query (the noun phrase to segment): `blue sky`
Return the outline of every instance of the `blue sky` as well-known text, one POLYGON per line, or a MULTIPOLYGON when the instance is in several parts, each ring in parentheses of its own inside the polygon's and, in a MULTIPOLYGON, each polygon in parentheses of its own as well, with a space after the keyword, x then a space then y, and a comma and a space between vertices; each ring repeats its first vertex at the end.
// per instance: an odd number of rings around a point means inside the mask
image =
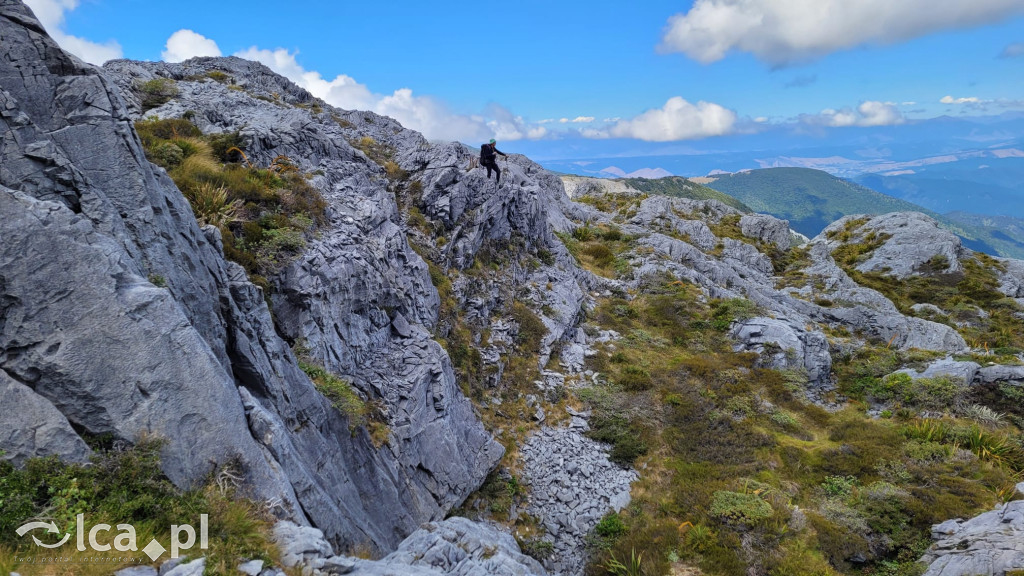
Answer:
POLYGON ((48 30, 67 49, 94 63, 114 56, 146 60, 176 60, 195 55, 237 55, 260 60, 334 105, 384 112, 432 138, 474 142, 493 136, 503 139, 617 139, 688 143, 780 124, 809 127, 881 126, 944 115, 978 115, 1024 110, 1024 0, 722 0, 619 2, 558 2, 527 0, 515 2, 370 2, 330 1, 232 3, 185 0, 28 0, 48 30))

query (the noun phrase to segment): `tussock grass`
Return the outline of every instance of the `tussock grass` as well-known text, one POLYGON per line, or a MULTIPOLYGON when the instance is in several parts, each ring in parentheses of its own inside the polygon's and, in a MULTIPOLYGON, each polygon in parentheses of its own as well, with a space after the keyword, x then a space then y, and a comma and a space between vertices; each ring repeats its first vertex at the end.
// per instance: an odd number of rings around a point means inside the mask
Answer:
MULTIPOLYGON (((30 520, 54 521, 64 534, 74 530, 76 514, 84 514, 86 530, 99 523, 114 525, 124 523, 135 526, 138 546, 143 548, 153 537, 169 550, 171 524, 191 524, 198 530, 201 513, 209 517, 209 549, 201 552, 207 559, 207 574, 226 574, 233 571, 241 558, 276 562, 279 554, 272 542, 273 517, 265 505, 244 499, 236 490, 242 478, 240 470, 230 464, 212 472, 206 484, 192 490, 180 491, 160 472, 159 455, 161 442, 145 438, 133 447, 100 446, 89 465, 63 463, 53 457, 30 459, 22 469, 16 469, 7 462, 0 463, 0 570, 16 570, 23 575, 76 575, 110 574, 124 565, 88 562, 91 557, 141 556, 141 552, 128 553, 116 552, 76 551, 75 538, 51 554, 16 536, 15 528, 30 520), (70 558, 72 562, 51 564, 17 563, 17 557, 57 555, 70 558)), ((115 530, 97 537, 99 544, 111 544, 119 531, 115 530)))
POLYGON ((226 257, 242 265, 256 284, 269 289, 266 277, 280 271, 302 252, 310 235, 326 221, 326 202, 287 157, 278 156, 266 169, 252 166, 238 147, 244 144, 237 133, 206 137, 193 125, 185 119, 151 119, 137 122, 136 127, 149 159, 165 168, 191 205, 199 223, 220 227, 226 257), (233 162, 245 159, 245 165, 233 162))
MULTIPOLYGON (((605 298, 589 316, 591 323, 626 336, 588 362, 605 382, 579 391, 580 400, 593 411, 591 436, 612 444, 612 455, 622 464, 635 464, 643 473, 633 487, 633 503, 619 514, 626 531, 595 548, 588 574, 605 574, 608 561, 641 553, 647 573, 664 573, 681 562, 696 566, 706 573, 745 576, 751 568, 765 574, 853 575, 865 567, 878 573, 910 574, 928 539, 931 524, 953 517, 967 517, 988 508, 1019 468, 995 438, 1020 433, 1006 423, 997 433, 957 421, 958 440, 926 441, 908 435, 906 418, 874 419, 866 416, 859 402, 831 413, 802 399, 799 377, 757 367, 755 354, 735 353, 725 331, 731 322, 759 312, 746 301, 706 301, 695 286, 665 278, 651 281, 632 299, 605 298), (859 555, 867 561, 859 565, 850 560, 859 555)), ((949 402, 955 388, 946 381, 885 381, 885 376, 902 367, 922 366, 936 354, 894 351, 871 346, 837 359, 837 375, 843 390, 860 390, 861 398, 884 393, 906 405, 930 410, 949 402)))

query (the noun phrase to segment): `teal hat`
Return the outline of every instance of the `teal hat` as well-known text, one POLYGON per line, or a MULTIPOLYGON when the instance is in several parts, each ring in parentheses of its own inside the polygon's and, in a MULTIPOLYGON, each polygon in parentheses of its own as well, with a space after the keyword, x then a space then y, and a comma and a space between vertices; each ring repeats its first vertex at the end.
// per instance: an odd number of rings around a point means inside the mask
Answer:
POLYGON ((492 138, 492 139, 489 140, 490 145, 491 144, 495 144, 496 142, 496 140, 492 138))

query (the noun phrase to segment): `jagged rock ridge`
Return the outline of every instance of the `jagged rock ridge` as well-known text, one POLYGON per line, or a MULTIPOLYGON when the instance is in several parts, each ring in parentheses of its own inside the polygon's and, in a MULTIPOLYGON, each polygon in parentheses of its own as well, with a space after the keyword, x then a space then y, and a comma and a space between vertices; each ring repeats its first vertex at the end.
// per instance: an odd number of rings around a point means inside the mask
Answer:
MULTIPOLYGON (((311 160, 315 149, 350 176, 332 189, 339 192, 331 221, 339 228, 283 277, 298 277, 303 264, 327 275, 336 289, 356 291, 323 299, 316 320, 344 344, 305 334, 325 363, 383 388, 379 394, 391 400, 392 436, 385 450, 376 450, 365 431, 352 436, 345 419, 314 388, 275 329, 262 295, 238 266, 223 259, 216 229, 200 230, 187 203, 166 175, 146 160, 121 93, 105 74, 61 52, 22 3, 5 2, 0 13, 0 35, 11 50, 0 66, 3 136, 3 273, 2 356, 4 400, 18 400, 11 417, 48 416, 45 426, 28 439, 20 432, 36 426, 17 419, 3 445, 10 459, 51 453, 82 460, 88 451, 78 434, 109 434, 132 442, 143 432, 168 439, 163 452, 165 472, 183 486, 204 478, 213 468, 230 464, 242 468, 252 496, 276 502, 293 519, 318 525, 339 546, 366 544, 388 551, 425 521, 438 518, 478 486, 501 453, 457 387, 446 354, 424 331, 436 314, 437 296, 421 259, 409 249, 394 223, 394 201, 352 192, 380 171, 341 139, 304 131, 297 117, 264 115, 268 133, 253 137, 254 154, 278 144, 273 137, 292 138, 293 146, 273 151, 311 160), (394 334, 383 306, 393 306, 413 324, 408 336, 394 334), (335 269, 314 260, 325 256, 339 264, 335 269), (345 212, 358 206, 358 225, 345 212)), ((306 94, 257 64, 235 61, 252 79, 309 100, 306 94)), ((295 282, 288 304, 301 307, 304 295, 308 274, 295 282)), ((313 326, 297 314, 295 326, 313 326)))
MULTIPOLYGON (((579 325, 594 297, 640 290, 646 278, 668 274, 701 287, 710 298, 748 298, 762 313, 732 326, 737 348, 756 351, 765 365, 803 372, 814 399, 831 389, 831 349, 824 330, 839 327, 895 347, 959 352, 968 346, 951 326, 903 314, 882 293, 859 286, 832 257, 850 220, 838 222, 807 246, 806 282, 779 288, 771 252, 790 248, 791 233, 783 220, 741 213, 718 202, 638 197, 634 211, 618 215, 568 201, 559 179, 523 157, 511 157, 500 189, 471 167, 474 152, 459 144, 432 144, 388 118, 333 109, 259 64, 234 59, 195 59, 182 64, 113 62, 102 72, 62 53, 20 2, 0 4, 0 41, 13 48, 0 64, 0 122, 5 128, 0 169, 0 233, 0 398, 10 405, 0 444, 16 462, 41 453, 81 460, 89 453, 82 436, 107 433, 127 441, 149 431, 169 439, 163 453, 168 476, 186 486, 222 464, 242 467, 254 496, 274 500, 285 514, 323 530, 338 550, 361 543, 389 552, 425 521, 439 519, 475 489, 501 456, 501 448, 486 432, 460 389, 450 359, 434 338, 444 322, 428 265, 409 244, 413 237, 445 268, 468 271, 494 247, 507 249, 507 262, 478 274, 453 274, 453 301, 465 321, 487 329, 491 337, 471 343, 489 367, 488 385, 499 382, 518 327, 503 314, 512 303, 526 304, 545 326, 536 358, 539 369, 556 354, 560 372, 544 371, 541 391, 587 376, 582 362, 594 341, 579 325), (272 278, 273 320, 259 290, 238 266, 223 259, 218 231, 199 227, 181 194, 163 171, 148 163, 130 124, 144 113, 135 91, 138 83, 158 77, 178 80, 179 96, 148 113, 164 118, 188 117, 206 133, 238 132, 253 163, 265 166, 280 154, 293 159, 329 201, 329 223, 298 258, 272 278), (351 434, 346 419, 318 393, 297 364, 289 345, 301 341, 324 367, 351 380, 367 398, 382 401, 391 435, 379 450, 363 429, 351 434), (583 271, 554 234, 601 222, 637 238, 625 272, 612 280, 583 271), (417 178, 423 187, 414 203, 438 228, 418 231, 389 183, 387 170, 348 142, 364 136, 389 148, 398 167, 417 178), (208 77, 214 71, 231 76, 234 88, 208 77), (739 237, 729 237, 718 228, 734 224, 739 237)), ((968 255, 955 239, 937 236, 924 217, 903 214, 868 221, 861 227, 890 235, 861 268, 906 274, 941 254, 952 268, 968 255), (923 247, 908 261, 897 246, 923 247)), ((1012 298, 1024 298, 1024 263, 1004 261, 1001 290, 1012 298)), ((566 541, 579 542, 601 512, 596 506, 577 522, 549 522, 566 541)), ((564 563, 574 573, 583 563, 575 556, 564 563)), ((996 381, 1020 378, 988 372, 996 381)))

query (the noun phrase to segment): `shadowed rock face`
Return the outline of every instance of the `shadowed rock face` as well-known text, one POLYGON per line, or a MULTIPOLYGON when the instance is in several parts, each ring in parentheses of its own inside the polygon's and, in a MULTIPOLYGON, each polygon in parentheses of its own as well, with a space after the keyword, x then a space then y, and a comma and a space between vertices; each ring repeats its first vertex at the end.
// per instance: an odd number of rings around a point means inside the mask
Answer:
MULTIPOLYGON (((350 233, 326 236, 283 276, 283 324, 296 336, 309 336, 324 363, 387 398, 393 437, 383 449, 375 449, 364 429, 351 434, 346 420, 314 388, 275 329, 262 295, 238 266, 223 259, 217 230, 199 228, 186 201, 163 171, 149 164, 131 125, 131 112, 140 110, 129 92, 127 104, 109 76, 61 51, 20 1, 0 3, 0 41, 7 52, 0 64, 0 214, 0 360, 4 421, 0 444, 16 463, 31 455, 55 454, 80 461, 89 453, 79 434, 108 434, 131 441, 146 433, 166 439, 162 464, 170 479, 185 487, 201 480, 213 469, 229 464, 241 468, 254 497, 281 502, 285 514, 302 523, 313 522, 339 546, 366 544, 390 550, 424 521, 440 518, 480 484, 501 453, 457 387, 447 356, 424 329, 436 318, 438 299, 424 265, 389 219, 397 209, 378 189, 360 190, 367 160, 341 140, 305 131, 290 118, 267 114, 264 123, 252 122, 253 150, 323 158, 331 170, 332 229, 350 233), (411 324, 402 335, 390 329, 400 316, 411 324), (43 418, 46 424, 32 429, 24 418, 43 418), (365 210, 353 228, 349 209, 365 210), (380 311, 387 306, 396 310, 394 319, 380 311), (285 129, 258 132, 272 123, 285 129), (325 329, 316 340, 315 325, 325 329)), ((298 99, 310 96, 257 64, 235 61, 247 69, 249 81, 298 99)), ((118 78, 131 85, 131 64, 118 78)))

